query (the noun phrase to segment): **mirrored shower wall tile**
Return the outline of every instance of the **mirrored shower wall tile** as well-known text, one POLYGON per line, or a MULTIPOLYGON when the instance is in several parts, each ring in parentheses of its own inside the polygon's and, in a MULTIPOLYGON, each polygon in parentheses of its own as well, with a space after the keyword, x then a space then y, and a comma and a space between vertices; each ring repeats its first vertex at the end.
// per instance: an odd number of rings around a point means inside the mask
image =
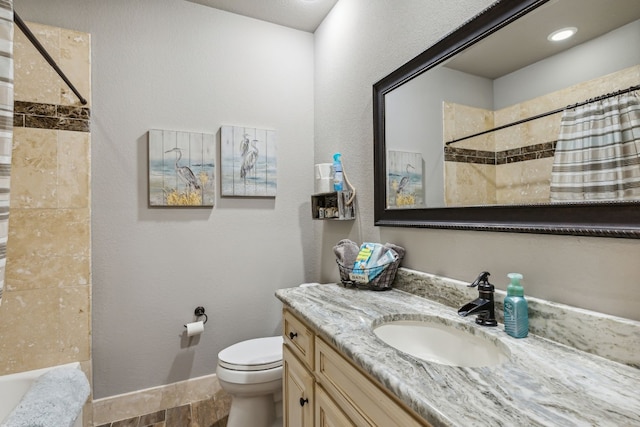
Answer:
MULTIPOLYGON (((60 57, 59 64, 69 79, 87 102, 91 103, 91 38, 90 34, 61 28, 60 41, 60 57)), ((65 85, 61 87, 60 100, 60 104, 67 105, 80 105, 80 101, 70 88, 65 85)))
POLYGON ((13 133, 12 170, 11 194, 10 194, 12 210, 16 208, 57 208, 57 160, 58 156, 57 149, 57 131, 42 129, 14 128, 13 133))
POLYGON ((14 101, 14 112, 16 113, 35 116, 55 117, 57 109, 55 104, 48 104, 33 102, 18 101, 14 101))
POLYGON ((58 129, 58 123, 59 119, 55 117, 36 116, 26 115, 25 118, 25 127, 33 128, 46 129, 51 129, 53 130, 58 129))
MULTIPOLYGON (((14 35, 14 81, 15 99, 22 100, 26 99, 42 103, 56 104, 60 102, 60 92, 62 85, 66 85, 47 62, 21 31, 15 30, 14 35)), ((39 41, 56 62, 59 61, 60 43, 60 29, 28 22, 27 25, 39 41)))
POLYGON ((90 109, 86 107, 70 106, 21 101, 14 101, 14 126, 45 129, 64 130, 83 132, 90 132, 90 109))
POLYGON ((490 151, 474 150, 446 146, 444 152, 444 157, 446 162, 470 163, 503 165, 506 164, 553 157, 555 151, 556 141, 549 141, 551 142, 542 143, 495 152, 490 151))
POLYGON ((23 253, 19 254, 12 250, 9 244, 6 271, 5 287, 7 291, 17 291, 76 286, 90 286, 90 256, 82 257, 70 255, 56 256, 42 256, 23 253))
POLYGON ((25 125, 25 115, 23 114, 17 114, 14 112, 13 120, 13 124, 14 128, 19 127, 24 127, 25 125))
POLYGON ((90 256, 90 209, 18 209, 10 211, 12 227, 9 228, 9 239, 10 243, 7 247, 7 259, 11 256, 23 257, 28 255, 45 257, 50 256, 66 256, 83 258, 90 256))
POLYGON ((4 339, 0 341, 0 373, 5 374, 31 370, 59 364, 60 349, 59 340, 59 289, 54 289, 15 292, 9 291, 4 293, 2 302, 3 320, 0 324, 0 336, 4 339), (34 328, 34 323, 40 326, 34 328))
POLYGON ((90 208, 90 133, 84 132, 57 131, 58 137, 58 150, 57 191, 57 196, 58 208, 90 208))
MULTIPOLYGON (((34 47, 21 31, 15 31, 14 42, 14 52, 19 53, 14 56, 15 82, 15 99, 26 99, 53 104, 80 105, 80 101, 76 96, 34 47)), ((89 34, 30 22, 25 23, 84 98, 90 102, 91 96, 91 67, 90 56, 91 40, 89 34)))
POLYGON ((90 110, 89 108, 73 106, 57 105, 57 116, 62 117, 74 119, 89 120, 90 118, 90 110))
POLYGON ((86 338, 91 336, 90 302, 90 288, 87 286, 77 286, 60 289, 59 304, 59 352, 66 356, 68 362, 80 360, 88 360, 90 357, 90 339, 86 338))
POLYGON ((25 127, 47 129, 64 130, 84 132, 90 132, 90 124, 88 120, 80 120, 64 118, 52 117, 30 116, 26 115, 25 118, 25 127))

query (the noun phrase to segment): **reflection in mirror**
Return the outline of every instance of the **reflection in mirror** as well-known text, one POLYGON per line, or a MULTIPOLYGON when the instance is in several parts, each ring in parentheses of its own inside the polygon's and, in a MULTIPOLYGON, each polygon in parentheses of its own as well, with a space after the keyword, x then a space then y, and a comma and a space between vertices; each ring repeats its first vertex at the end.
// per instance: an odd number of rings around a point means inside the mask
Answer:
POLYGON ((636 207, 640 197, 640 48, 640 2, 636 0, 525 0, 517 3, 500 1, 374 85, 374 156, 376 225, 424 226, 598 235, 624 234, 638 227, 636 207), (567 27, 577 29, 571 38, 556 42, 550 40, 550 34, 567 27), (603 212, 612 218, 601 219, 603 212))
MULTIPOLYGON (((552 173, 557 142, 560 136, 562 111, 565 107, 636 85, 640 82, 640 49, 628 49, 640 42, 640 2, 633 0, 602 1, 598 0, 562 0, 544 5, 443 63, 385 94, 385 139, 387 154, 387 209, 457 206, 535 204, 564 201, 640 198, 634 191, 597 191, 592 184, 586 191, 572 191, 578 180, 596 181, 606 181, 594 186, 611 188, 614 172, 589 174, 573 163, 579 154, 566 148, 558 150, 569 154, 554 168, 564 173, 556 173, 553 200, 551 193, 552 173), (567 22, 578 30, 572 38, 553 43, 546 37, 556 30, 568 26, 567 22)), ((605 157, 600 165, 615 161, 628 162, 633 135, 628 136, 634 122, 626 122, 626 154, 611 156, 610 150, 594 153, 605 157)), ((620 171, 625 177, 620 187, 638 187, 639 173, 629 168, 620 171)), ((596 144, 601 145, 616 135, 598 136, 596 144)), ((619 96, 601 102, 608 111, 619 96)), ((637 93, 624 95, 626 104, 639 98, 637 93)), ((565 144, 571 147, 583 145, 580 140, 565 144)), ((597 107, 595 103, 581 108, 590 111, 597 107)), ((602 121, 595 116, 594 123, 602 121)), ((567 131, 563 138, 573 134, 567 131)))

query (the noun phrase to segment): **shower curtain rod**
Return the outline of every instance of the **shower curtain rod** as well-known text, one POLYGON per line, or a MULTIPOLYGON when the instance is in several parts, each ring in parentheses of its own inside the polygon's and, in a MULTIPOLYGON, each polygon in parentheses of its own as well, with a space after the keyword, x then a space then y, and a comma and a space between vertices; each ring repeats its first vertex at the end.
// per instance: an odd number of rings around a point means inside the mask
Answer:
POLYGON ((82 105, 86 105, 87 101, 69 80, 53 59, 20 17, 14 10, 14 22, 49 64, 57 73, 79 99, 82 105))
POLYGON ((449 141, 444 144, 447 146, 454 143, 486 134, 513 126, 525 123, 527 122, 559 113, 567 109, 574 108, 605 99, 640 89, 640 85, 633 86, 611 93, 592 98, 582 102, 570 105, 550 111, 533 116, 487 130, 474 134, 449 141))

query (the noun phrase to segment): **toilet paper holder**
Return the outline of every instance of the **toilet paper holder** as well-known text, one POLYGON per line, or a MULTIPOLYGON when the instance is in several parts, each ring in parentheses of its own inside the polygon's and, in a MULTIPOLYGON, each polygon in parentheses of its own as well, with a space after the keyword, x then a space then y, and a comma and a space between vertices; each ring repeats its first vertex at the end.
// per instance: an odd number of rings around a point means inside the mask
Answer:
MULTIPOLYGON (((205 313, 205 308, 201 306, 199 306, 194 310, 194 314, 197 318, 204 317, 203 325, 204 324, 206 324, 208 320, 208 316, 205 313)), ((187 326, 185 323, 184 327, 186 328, 187 326)))

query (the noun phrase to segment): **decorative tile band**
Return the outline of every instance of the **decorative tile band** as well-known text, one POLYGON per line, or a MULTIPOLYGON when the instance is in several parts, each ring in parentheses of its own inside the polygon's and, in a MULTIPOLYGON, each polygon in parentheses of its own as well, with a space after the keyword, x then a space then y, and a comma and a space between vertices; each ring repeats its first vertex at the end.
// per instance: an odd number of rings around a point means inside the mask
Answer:
POLYGON ((445 146, 444 149, 445 161, 463 163, 471 163, 482 164, 495 165, 496 161, 496 152, 484 150, 477 150, 445 146))
POLYGON ((85 107, 80 107, 38 103, 32 102, 14 101, 14 113, 13 126, 57 130, 63 130, 85 132, 90 132, 90 109, 85 107))
POLYGON ((477 150, 444 146, 445 161, 464 163, 470 163, 496 165, 500 165, 525 161, 553 157, 557 141, 543 143, 506 150, 496 152, 484 150, 477 150))

